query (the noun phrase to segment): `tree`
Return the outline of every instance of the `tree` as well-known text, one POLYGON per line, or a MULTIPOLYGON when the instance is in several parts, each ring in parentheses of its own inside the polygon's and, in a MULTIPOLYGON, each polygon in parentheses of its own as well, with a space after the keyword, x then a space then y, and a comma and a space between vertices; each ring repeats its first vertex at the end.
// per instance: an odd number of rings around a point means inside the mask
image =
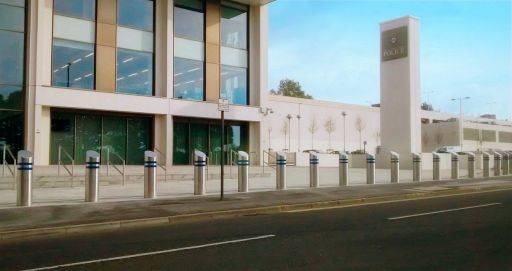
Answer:
POLYGON ((425 102, 424 101, 421 105, 421 109, 427 111, 434 111, 434 110, 432 105, 425 102))
POLYGON ((358 116, 355 123, 355 127, 359 134, 359 148, 361 151, 362 147, 362 131, 365 129, 366 125, 363 120, 360 116, 358 116))
POLYGON ((326 131, 327 132, 329 137, 328 136, 329 142, 329 150, 331 150, 331 134, 335 131, 336 127, 335 121, 334 121, 332 117, 329 117, 324 124, 324 127, 326 131))
POLYGON ((437 147, 440 147, 443 142, 444 137, 442 133, 441 132, 437 132, 435 136, 435 141, 437 145, 437 147))
POLYGON ((422 138, 422 149, 426 149, 430 142, 430 139, 427 133, 423 133, 422 138))
POLYGON ((274 95, 277 95, 294 97, 307 99, 311 99, 313 98, 311 95, 307 94, 303 91, 299 82, 289 79, 282 79, 279 84, 279 88, 277 91, 273 90, 269 91, 274 95))
POLYGON ((381 132, 380 131, 376 131, 374 134, 374 135, 376 142, 377 146, 381 146, 380 145, 381 132))
POLYGON ((316 122, 316 117, 313 117, 309 126, 308 129, 311 134, 311 149, 314 149, 314 135, 318 129, 317 120, 316 122))

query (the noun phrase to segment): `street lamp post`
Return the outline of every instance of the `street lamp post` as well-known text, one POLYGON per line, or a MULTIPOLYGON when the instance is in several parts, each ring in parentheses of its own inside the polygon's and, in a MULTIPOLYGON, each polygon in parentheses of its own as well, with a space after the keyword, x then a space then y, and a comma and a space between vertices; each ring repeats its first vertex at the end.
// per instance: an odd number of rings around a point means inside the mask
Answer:
POLYGON ((466 97, 462 97, 454 98, 450 99, 453 101, 459 101, 459 138, 460 150, 462 153, 463 149, 463 107, 463 100, 466 100, 471 98, 467 96, 466 97))
POLYGON ((301 118, 302 118, 300 114, 299 114, 296 116, 298 120, 298 144, 297 149, 299 154, 301 150, 301 142, 300 137, 301 133, 300 126, 300 122, 301 118))
POLYGON ((346 118, 347 114, 344 110, 341 115, 343 116, 343 151, 346 152, 346 118))
POLYGON ((291 123, 292 115, 290 114, 287 115, 288 123, 288 152, 291 152, 291 123))

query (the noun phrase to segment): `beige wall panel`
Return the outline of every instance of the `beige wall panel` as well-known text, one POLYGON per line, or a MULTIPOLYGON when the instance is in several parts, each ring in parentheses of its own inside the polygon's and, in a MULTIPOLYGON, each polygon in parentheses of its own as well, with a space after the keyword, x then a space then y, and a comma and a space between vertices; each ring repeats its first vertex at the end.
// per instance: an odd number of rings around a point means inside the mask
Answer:
POLYGON ((206 4, 206 43, 211 43, 215 44, 220 45, 220 5, 218 1, 210 0, 206 4))
POLYGON ((220 65, 211 63, 206 63, 206 77, 205 75, 206 83, 206 100, 209 101, 213 102, 217 102, 220 96, 220 65))
POLYGON ((96 40, 98 45, 102 45, 112 47, 116 47, 116 25, 100 23, 97 23, 97 35, 96 40))
POLYGON ((98 45, 96 47, 97 56, 96 59, 96 88, 98 91, 111 92, 115 92, 116 78, 116 49, 113 47, 98 45))
POLYGON ((205 45, 206 55, 206 59, 205 59, 207 63, 220 64, 220 46, 215 44, 207 43, 205 45))
POLYGON ((115 25, 116 23, 117 12, 116 7, 116 0, 97 0, 97 6, 98 4, 97 13, 97 22, 102 23, 115 25))

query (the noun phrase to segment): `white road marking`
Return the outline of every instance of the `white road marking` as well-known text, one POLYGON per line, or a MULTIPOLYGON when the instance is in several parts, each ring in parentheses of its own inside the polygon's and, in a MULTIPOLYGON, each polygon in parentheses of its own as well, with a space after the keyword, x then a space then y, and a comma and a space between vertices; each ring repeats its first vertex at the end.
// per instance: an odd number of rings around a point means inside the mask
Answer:
POLYGON ((25 271, 34 271, 47 270, 84 265, 103 262, 121 260, 154 255, 163 254, 181 251, 191 250, 222 245, 238 243, 246 242, 255 240, 271 238, 276 236, 272 234, 270 235, 264 235, 247 238, 220 242, 206 244, 179 248, 150 252, 128 255, 108 258, 78 262, 66 264, 44 267, 22 270, 25 271))
POLYGON ((445 213, 463 210, 479 208, 497 205, 501 205, 501 203, 488 203, 490 204, 485 204, 473 206, 464 207, 452 209, 443 210, 430 212, 414 214, 402 216, 388 218, 388 220, 396 220, 409 218, 421 216, 431 215, 436 214, 445 213))

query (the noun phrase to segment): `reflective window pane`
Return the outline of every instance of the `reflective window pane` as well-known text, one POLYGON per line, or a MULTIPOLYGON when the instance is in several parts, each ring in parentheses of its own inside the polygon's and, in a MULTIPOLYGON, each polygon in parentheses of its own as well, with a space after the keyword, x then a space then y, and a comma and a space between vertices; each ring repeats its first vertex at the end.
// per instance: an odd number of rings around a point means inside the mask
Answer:
POLYGON ((197 11, 182 8, 178 7, 174 7, 174 32, 175 36, 195 40, 200 41, 204 41, 204 13, 197 11))
POLYGON ((174 0, 174 2, 175 6, 179 6, 180 7, 198 11, 203 11, 204 9, 202 0, 174 0))
POLYGON ((223 6, 221 8, 221 45, 231 47, 242 49, 247 49, 247 12, 235 8, 223 6))
POLYGON ((153 32, 153 9, 154 1, 150 0, 118 0, 118 24, 124 26, 140 29, 153 32))
POLYGON ((57 14, 89 20, 95 20, 95 0, 54 0, 54 12, 57 14))
POLYGON ((94 85, 94 48, 93 44, 54 39, 52 53, 52 86, 88 89, 92 89, 94 85))
POLYGON ((227 99, 233 104, 248 105, 247 92, 247 69, 222 65, 221 68, 221 96, 223 99, 227 99))
MULTIPOLYGON (((101 142, 102 136, 101 132, 102 128, 101 123, 101 116, 95 115, 76 115, 76 127, 75 150, 75 160, 77 164, 85 164, 85 155, 88 150, 92 150, 96 151, 100 154, 101 146, 101 142)), ((101 160, 105 159, 101 156, 101 160)))
MULTIPOLYGON (((152 121, 151 118, 145 117, 129 117, 127 120, 128 126, 127 145, 128 147, 126 160, 128 165, 143 164, 144 162, 144 152, 152 147, 150 145, 151 129, 151 125, 152 121)), ((161 163, 165 163, 162 160, 161 163)))
POLYGON ((6 5, 0 4, 0 29, 15 31, 24 32, 24 7, 17 7, 6 5))
MULTIPOLYGON (((126 135, 127 131, 126 122, 126 118, 122 117, 112 116, 103 116, 102 139, 102 156, 107 158, 107 153, 110 160, 115 164, 122 164, 122 161, 118 158, 124 159, 126 154, 126 135)), ((102 164, 106 164, 106 159, 103 159, 102 164)))
MULTIPOLYGON (((15 154, 23 148, 23 112, 17 111, 8 111, 0 110, 0 146, 8 145, 13 154, 15 154)), ((13 163, 10 160, 9 163, 13 163)))
POLYGON ((59 145, 61 148, 61 159, 64 164, 70 164, 74 158, 75 134, 75 113, 52 112, 51 117, 51 137, 50 160, 50 164, 58 164, 59 150, 59 145), (68 155, 64 154, 65 151, 68 155))
POLYGON ((179 99, 202 100, 204 99, 203 76, 204 78, 204 64, 202 61, 198 61, 174 57, 174 97, 179 99))
POLYGON ((173 165, 186 165, 190 163, 189 140, 189 123, 174 122, 173 129, 173 165))
POLYGON ((24 55, 24 34, 15 32, 5 31, 0 30, 0 84, 21 85, 23 84, 23 69, 24 65, 23 61, 24 55))
POLYGON ((153 54, 151 53, 122 49, 117 48, 117 92, 128 93, 151 96, 153 93, 153 54))
POLYGON ((0 4, 7 4, 12 6, 16 6, 23 7, 25 6, 25 0, 0 0, 0 4))
POLYGON ((0 109, 14 109, 21 110, 23 107, 23 103, 22 105, 23 99, 23 87, 21 86, 5 85, 1 85, 0 83, 0 109))

